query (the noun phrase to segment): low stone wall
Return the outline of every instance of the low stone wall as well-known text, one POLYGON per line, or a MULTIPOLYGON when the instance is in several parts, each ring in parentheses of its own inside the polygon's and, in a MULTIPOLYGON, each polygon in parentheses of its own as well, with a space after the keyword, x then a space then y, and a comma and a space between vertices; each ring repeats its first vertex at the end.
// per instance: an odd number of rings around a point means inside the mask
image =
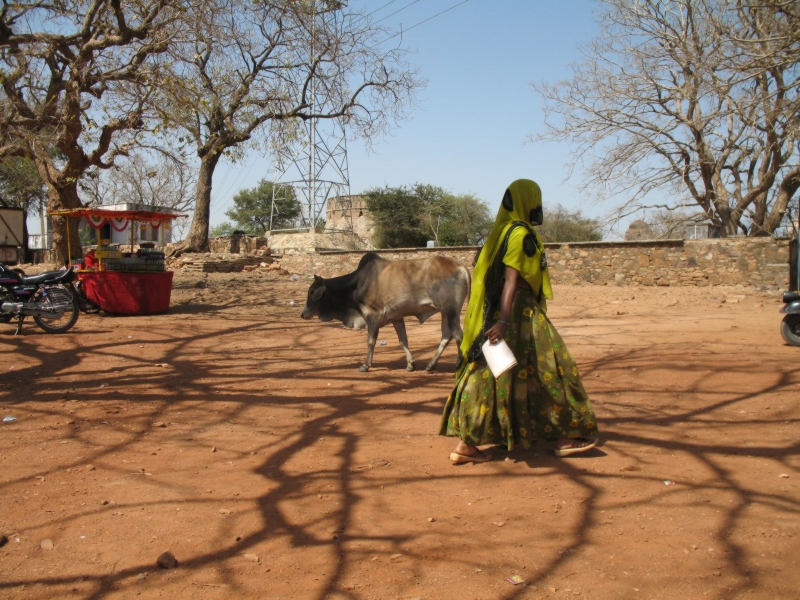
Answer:
MULTIPOLYGON (((740 285, 774 289, 787 289, 789 278, 789 241, 766 238, 734 238, 720 239, 546 244, 547 254, 553 282, 567 284, 692 286, 740 285)), ((312 254, 284 256, 280 259, 281 267, 291 273, 329 277, 345 274, 355 269, 364 251, 322 251, 312 254)), ((451 257, 468 266, 472 266, 477 248, 471 247, 398 249, 379 251, 380 255, 394 260, 426 257, 433 254, 451 257)))

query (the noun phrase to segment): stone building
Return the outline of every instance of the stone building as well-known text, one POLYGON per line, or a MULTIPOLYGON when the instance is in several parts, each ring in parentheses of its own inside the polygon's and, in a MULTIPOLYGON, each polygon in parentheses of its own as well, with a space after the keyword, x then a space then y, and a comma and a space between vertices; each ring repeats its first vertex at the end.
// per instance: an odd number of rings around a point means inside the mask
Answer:
POLYGON ((363 244, 364 249, 373 249, 374 220, 366 207, 366 201, 363 196, 352 195, 334 197, 330 198, 327 203, 325 233, 353 233, 363 244))
POLYGON ((651 240, 655 237, 651 229, 650 225, 643 220, 636 220, 630 224, 625 234, 625 241, 632 241, 651 240))

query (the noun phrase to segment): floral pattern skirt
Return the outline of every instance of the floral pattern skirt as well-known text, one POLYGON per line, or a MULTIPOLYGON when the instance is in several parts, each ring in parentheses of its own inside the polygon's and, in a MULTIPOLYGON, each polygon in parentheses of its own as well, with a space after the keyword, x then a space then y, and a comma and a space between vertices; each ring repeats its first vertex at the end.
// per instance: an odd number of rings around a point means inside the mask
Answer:
POLYGON ((597 434, 597 424, 591 404, 583 386, 577 367, 556 329, 539 307, 530 290, 518 289, 515 295, 510 323, 505 339, 519 364, 495 380, 483 356, 466 366, 446 402, 440 428, 439 435, 457 436, 469 445, 504 444, 511 450, 518 443, 527 449, 535 439, 551 440, 592 436, 597 434))

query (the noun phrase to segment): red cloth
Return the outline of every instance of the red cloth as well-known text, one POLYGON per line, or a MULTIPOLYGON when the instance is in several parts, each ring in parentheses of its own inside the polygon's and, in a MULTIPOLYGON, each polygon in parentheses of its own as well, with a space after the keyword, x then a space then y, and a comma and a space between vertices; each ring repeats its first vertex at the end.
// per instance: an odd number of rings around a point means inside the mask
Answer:
POLYGON ((169 309, 173 275, 171 271, 160 273, 99 271, 79 274, 87 298, 99 306, 106 312, 127 315, 141 315, 163 313, 169 309))
POLYGON ((91 269, 96 267, 97 263, 96 255, 94 250, 90 250, 84 257, 84 265, 86 269, 91 269))

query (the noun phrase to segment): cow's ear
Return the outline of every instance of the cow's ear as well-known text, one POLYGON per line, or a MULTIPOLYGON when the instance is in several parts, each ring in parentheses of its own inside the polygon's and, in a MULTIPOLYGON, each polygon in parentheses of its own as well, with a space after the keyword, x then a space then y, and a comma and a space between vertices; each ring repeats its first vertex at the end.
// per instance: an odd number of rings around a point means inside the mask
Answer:
POLYGON ((311 295, 311 301, 315 302, 319 301, 322 297, 326 289, 327 288, 323 285, 322 285, 316 289, 311 295))
POLYGON ((315 282, 320 283, 320 284, 323 283, 324 279, 321 277, 315 274, 314 277, 315 282))

